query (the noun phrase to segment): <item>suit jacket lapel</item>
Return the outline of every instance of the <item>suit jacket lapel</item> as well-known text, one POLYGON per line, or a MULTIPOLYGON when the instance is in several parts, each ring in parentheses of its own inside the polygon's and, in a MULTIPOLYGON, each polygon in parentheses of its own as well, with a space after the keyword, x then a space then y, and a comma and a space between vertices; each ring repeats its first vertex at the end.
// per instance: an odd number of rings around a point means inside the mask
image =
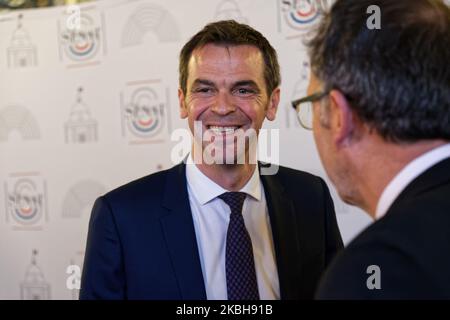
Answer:
POLYGON ((201 300, 206 299, 206 294, 194 228, 187 189, 187 183, 185 173, 185 164, 181 164, 169 170, 166 180, 163 205, 168 211, 166 215, 162 216, 160 220, 163 230, 167 247, 170 255, 181 294, 182 299, 191 300, 201 300))
POLYGON ((261 179, 263 184, 268 208, 273 238, 279 279, 281 299, 299 299, 298 283, 300 282, 300 273, 301 267, 299 257, 300 249, 297 234, 295 219, 295 213, 292 201, 287 197, 283 197, 283 187, 279 180, 277 175, 261 175, 261 179))

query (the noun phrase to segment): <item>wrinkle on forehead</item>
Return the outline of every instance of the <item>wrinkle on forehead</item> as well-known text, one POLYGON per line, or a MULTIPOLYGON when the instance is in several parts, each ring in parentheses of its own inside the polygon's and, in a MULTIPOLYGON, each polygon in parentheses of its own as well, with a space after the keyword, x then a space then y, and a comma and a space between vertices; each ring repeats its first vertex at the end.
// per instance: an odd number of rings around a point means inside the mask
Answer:
POLYGON ((248 45, 224 45, 208 44, 193 51, 189 65, 194 64, 198 66, 205 65, 204 61, 214 62, 212 66, 223 66, 229 68, 236 67, 244 61, 248 65, 257 68, 264 65, 264 63, 262 55, 258 48, 248 45), (214 52, 216 52, 220 49, 220 60, 218 55, 214 56, 214 52), (248 50, 236 50, 239 49, 245 48, 248 50), (213 55, 215 59, 210 60, 213 55))

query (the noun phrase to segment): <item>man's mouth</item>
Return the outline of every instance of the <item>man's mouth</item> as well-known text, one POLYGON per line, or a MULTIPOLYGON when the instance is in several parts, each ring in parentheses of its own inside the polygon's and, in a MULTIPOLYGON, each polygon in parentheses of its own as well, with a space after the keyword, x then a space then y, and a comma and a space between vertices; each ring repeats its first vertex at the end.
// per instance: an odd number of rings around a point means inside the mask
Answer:
POLYGON ((234 132, 242 127, 243 126, 232 125, 226 126, 210 125, 206 125, 207 129, 211 131, 213 134, 220 135, 224 135, 234 134, 234 132))

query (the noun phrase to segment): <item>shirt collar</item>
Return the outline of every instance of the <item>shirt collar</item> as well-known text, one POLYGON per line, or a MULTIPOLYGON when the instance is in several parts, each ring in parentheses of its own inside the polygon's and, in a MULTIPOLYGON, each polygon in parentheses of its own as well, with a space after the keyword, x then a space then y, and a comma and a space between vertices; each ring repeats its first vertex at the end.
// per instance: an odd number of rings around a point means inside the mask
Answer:
MULTIPOLYGON (((186 174, 187 182, 194 195, 201 205, 203 205, 216 198, 222 194, 229 191, 223 188, 200 171, 200 170, 194 163, 190 152, 186 162, 186 174)), ((261 199, 261 184, 258 165, 256 165, 255 169, 250 179, 240 191, 245 193, 260 201, 261 199)))
POLYGON ((450 156, 450 143, 431 150, 416 158, 404 167, 389 183, 383 191, 377 205, 375 219, 377 220, 383 217, 387 212, 389 208, 404 189, 416 178, 428 169, 439 162, 450 156))

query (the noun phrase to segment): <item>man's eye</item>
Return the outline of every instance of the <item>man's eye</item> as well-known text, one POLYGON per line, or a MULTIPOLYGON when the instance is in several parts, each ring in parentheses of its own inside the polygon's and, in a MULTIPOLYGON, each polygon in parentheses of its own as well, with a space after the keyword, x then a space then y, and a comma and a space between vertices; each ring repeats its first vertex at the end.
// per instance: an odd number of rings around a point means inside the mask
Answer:
POLYGON ((250 89, 244 88, 239 88, 238 90, 237 88, 237 93, 243 95, 250 94, 254 93, 254 91, 250 89))

